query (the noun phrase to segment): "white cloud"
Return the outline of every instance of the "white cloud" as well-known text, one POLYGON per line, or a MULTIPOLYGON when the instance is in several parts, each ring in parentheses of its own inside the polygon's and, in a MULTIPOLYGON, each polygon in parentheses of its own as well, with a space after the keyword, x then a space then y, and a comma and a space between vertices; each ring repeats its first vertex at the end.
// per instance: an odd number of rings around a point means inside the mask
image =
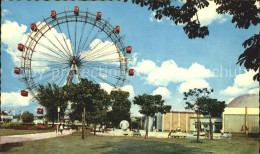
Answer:
MULTIPOLYGON (((126 85, 120 88, 122 91, 126 91, 129 92, 130 96, 129 95, 129 99, 133 99, 135 95, 134 88, 130 85, 126 85)), ((102 89, 103 89, 110 94, 111 91, 114 90, 114 89, 115 88, 110 85, 106 83, 99 83, 102 89)))
POLYGON ((208 78, 214 76, 211 74, 213 74, 210 70, 205 68, 206 67, 197 63, 193 63, 189 68, 183 68, 178 66, 173 60, 169 60, 162 62, 161 66, 157 66, 153 61, 149 60, 141 60, 143 61, 137 63, 136 67, 134 67, 136 71, 138 76, 143 76, 147 83, 149 84, 161 86, 166 86, 171 82, 182 82, 190 80, 195 80, 208 78))
MULTIPOLYGON (((211 24, 214 20, 219 20, 220 23, 222 23, 226 21, 227 20, 224 16, 217 13, 216 10, 219 7, 214 3, 216 2, 211 1, 207 1, 209 2, 209 6, 201 9, 198 9, 198 12, 197 12, 199 20, 201 25, 203 26, 211 24)), ((197 18, 195 14, 193 18, 194 19, 196 19, 197 18)))
POLYGON ((246 93, 247 90, 243 88, 242 90, 242 88, 238 88, 233 86, 229 86, 225 89, 220 91, 220 94, 223 95, 236 96, 241 95, 245 93, 246 93))
POLYGON ((28 97, 25 97, 21 96, 20 92, 9 92, 11 93, 6 92, 2 92, 1 95, 2 95, 1 98, 1 102, 3 107, 12 107, 27 106, 29 105, 31 99, 30 92, 28 97))
POLYGON ((155 19, 156 12, 152 12, 149 19, 151 23, 152 22, 155 20, 159 23, 160 23, 164 20, 163 19, 162 17, 159 21, 159 19, 155 19))
POLYGON ((259 86, 259 82, 253 80, 253 76, 257 73, 255 71, 251 70, 247 72, 245 69, 246 72, 244 74, 240 74, 235 77, 234 82, 234 86, 243 88, 247 88, 248 89, 253 88, 259 86))
POLYGON ((2 9, 1 13, 2 17, 2 18, 7 15, 11 13, 10 11, 6 9, 2 9))
POLYGON ((134 66, 134 64, 135 66, 138 58, 138 53, 136 52, 132 55, 131 62, 130 60, 129 64, 134 66))
POLYGON ((234 83, 233 86, 229 86, 225 89, 221 90, 220 93, 222 95, 237 96, 248 93, 252 93, 256 92, 258 88, 255 87, 259 87, 259 83, 258 82, 253 80, 253 76, 254 76, 256 72, 252 71, 254 70, 246 71, 245 69, 245 73, 237 75, 234 79, 234 83), (252 88, 256 88, 257 89, 252 89, 252 88))
POLYGON ((250 94, 259 94, 259 88, 254 88, 256 89, 252 89, 247 92, 250 94))
POLYGON ((20 60, 18 57, 20 54, 20 53, 17 49, 17 44, 23 42, 25 39, 25 33, 27 29, 27 26, 22 24, 20 26, 17 22, 13 22, 6 20, 5 20, 1 27, 1 36, 2 42, 8 46, 6 50, 7 54, 8 52, 12 57, 12 58, 16 65, 17 64, 21 61, 20 60))
POLYGON ((167 99, 171 98, 171 92, 165 87, 158 87, 157 89, 153 91, 152 95, 157 95, 157 94, 161 95, 163 99, 167 99))
POLYGON ((184 82, 180 84, 179 88, 179 92, 181 93, 189 91, 189 89, 200 88, 210 88, 209 83, 207 81, 198 79, 199 80, 189 80, 184 82))

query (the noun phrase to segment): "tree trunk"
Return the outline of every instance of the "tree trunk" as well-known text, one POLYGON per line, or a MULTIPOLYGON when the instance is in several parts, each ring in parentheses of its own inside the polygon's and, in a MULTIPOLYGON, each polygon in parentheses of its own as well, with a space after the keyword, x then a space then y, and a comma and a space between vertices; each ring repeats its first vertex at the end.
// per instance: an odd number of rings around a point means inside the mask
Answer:
POLYGON ((146 116, 147 121, 146 122, 146 131, 145 138, 148 138, 148 134, 149 120, 149 116, 146 116))
POLYGON ((198 112, 197 114, 197 142, 199 142, 200 130, 200 117, 198 112))
POLYGON ((94 135, 96 135, 96 124, 94 124, 94 135))
POLYGON ((209 118, 210 120, 210 140, 213 140, 213 131, 212 127, 211 114, 209 118))
POLYGON ((85 106, 84 108, 83 116, 82 125, 82 139, 86 138, 85 137, 85 132, 84 134, 85 130, 85 106))

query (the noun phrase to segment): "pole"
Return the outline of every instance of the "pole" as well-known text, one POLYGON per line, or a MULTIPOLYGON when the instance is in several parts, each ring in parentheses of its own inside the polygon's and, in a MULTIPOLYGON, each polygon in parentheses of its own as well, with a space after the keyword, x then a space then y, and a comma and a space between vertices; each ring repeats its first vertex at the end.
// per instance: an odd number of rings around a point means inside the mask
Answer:
POLYGON ((85 106, 84 109, 83 115, 82 126, 82 139, 86 138, 85 137, 84 134, 85 136, 84 132, 85 128, 84 129, 85 123, 85 106))
POLYGON ((200 122, 199 111, 199 107, 198 107, 197 120, 197 142, 199 142, 200 130, 200 122))
POLYGON ((246 120, 246 125, 245 130, 247 136, 249 132, 248 131, 248 118, 247 107, 245 107, 245 114, 246 118, 245 122, 246 120))

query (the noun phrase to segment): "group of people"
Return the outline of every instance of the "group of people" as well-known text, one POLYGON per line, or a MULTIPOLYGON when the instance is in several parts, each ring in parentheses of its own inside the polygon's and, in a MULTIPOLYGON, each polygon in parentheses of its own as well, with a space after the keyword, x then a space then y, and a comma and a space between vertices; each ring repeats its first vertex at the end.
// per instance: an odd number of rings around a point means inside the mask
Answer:
POLYGON ((59 131, 62 136, 63 128, 64 130, 64 125, 60 124, 61 125, 57 124, 55 128, 56 135, 59 131))

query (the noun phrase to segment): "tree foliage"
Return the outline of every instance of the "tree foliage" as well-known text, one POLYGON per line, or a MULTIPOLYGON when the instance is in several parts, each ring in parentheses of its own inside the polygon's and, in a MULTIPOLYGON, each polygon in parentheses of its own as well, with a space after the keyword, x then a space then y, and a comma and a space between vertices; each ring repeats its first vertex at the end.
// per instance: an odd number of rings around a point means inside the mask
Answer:
POLYGON ((198 100, 198 104, 200 111, 203 115, 207 115, 209 117, 210 129, 210 138, 212 141, 213 137, 213 133, 212 124, 211 118, 214 117, 221 117, 221 115, 224 110, 226 106, 225 101, 217 101, 217 99, 213 99, 202 97, 204 98, 199 98, 198 100))
POLYGON ((197 142, 199 142, 200 126, 200 119, 199 115, 201 112, 200 106, 199 105, 198 100, 202 98, 209 98, 209 94, 213 93, 214 90, 213 89, 209 90, 206 88, 201 89, 195 88, 194 89, 190 89, 188 90, 190 91, 182 93, 184 94, 184 100, 187 100, 185 109, 194 110, 197 115, 197 142))
POLYGON ((204 115, 207 115, 211 117, 221 117, 221 115, 224 110, 226 106, 225 101, 219 101, 216 99, 206 98, 202 97, 204 98, 199 98, 198 101, 198 105, 200 109, 200 113, 204 115))
POLYGON ((171 107, 170 105, 164 105, 164 100, 162 100, 162 96, 160 95, 152 95, 142 94, 144 95, 139 95, 135 97, 134 98, 134 104, 138 104, 141 109, 138 111, 142 114, 146 115, 146 121, 147 119, 146 128, 146 133, 145 137, 148 138, 148 132, 149 120, 149 116, 151 116, 153 117, 156 113, 161 112, 159 113, 165 114, 165 113, 170 111, 171 107))
POLYGON ((68 98, 68 99, 72 101, 71 107, 72 111, 72 113, 70 113, 70 118, 73 120, 81 120, 82 118, 83 109, 85 108, 86 110, 86 118, 88 123, 91 123, 95 125, 103 122, 104 118, 106 115, 108 108, 110 104, 110 98, 106 91, 102 89, 101 89, 99 84, 95 84, 91 81, 89 81, 86 79, 81 79, 81 82, 78 84, 71 83, 71 84, 64 87, 65 91, 67 92, 68 98))
MULTIPOLYGON (((209 6, 209 0, 188 0, 182 3, 174 1, 168 0, 132 0, 132 3, 135 4, 142 6, 140 7, 147 6, 149 10, 156 11, 155 18, 160 20, 163 16, 168 18, 171 20, 177 25, 184 24, 183 30, 187 35, 189 39, 199 38, 203 38, 209 34, 208 26, 202 26, 199 20, 200 18, 197 13, 199 8, 200 10, 209 6)), ((260 22, 259 14, 260 10, 255 6, 256 0, 245 1, 233 0, 214 0, 214 3, 219 7, 215 10, 219 14, 230 14, 232 17, 232 23, 234 23, 236 28, 241 28, 248 29, 252 25, 257 26, 260 22)), ((240 56, 237 63, 241 65, 243 64, 247 70, 251 69, 257 71, 259 68, 259 34, 256 34, 250 38, 243 43, 243 45, 246 49, 240 56), (250 46, 247 48, 244 46, 250 46), (254 43, 249 42, 255 42, 255 46, 254 43)), ((252 79, 259 81, 260 77, 259 71, 252 79)), ((129 0, 123 0, 126 2, 129 0)))
POLYGON ((41 85, 38 87, 38 91, 37 98, 39 104, 45 107, 47 119, 52 121, 53 123, 58 117, 58 113, 57 109, 59 105, 60 108, 60 112, 59 114, 61 118, 64 116, 64 113, 67 107, 68 98, 65 91, 60 87, 54 84, 52 86, 49 82, 46 86, 41 85))
POLYGON ((193 110, 197 113, 199 113, 201 112, 197 109, 199 109, 198 100, 198 99, 205 98, 209 98, 209 94, 213 93, 214 90, 213 89, 209 90, 206 88, 201 89, 197 88, 193 88, 195 89, 189 89, 189 91, 187 92, 182 93, 184 94, 184 100, 187 100, 185 109, 193 110))
POLYGON ((28 112, 24 112, 21 117, 21 118, 24 124, 25 123, 30 123, 34 121, 34 115, 33 114, 28 112))
POLYGON ((129 98, 129 92, 118 90, 116 91, 111 91, 110 95, 112 102, 112 109, 108 114, 108 118, 110 122, 111 122, 113 127, 118 127, 120 122, 123 120, 131 121, 130 120, 130 113, 131 103, 128 98, 129 98))

